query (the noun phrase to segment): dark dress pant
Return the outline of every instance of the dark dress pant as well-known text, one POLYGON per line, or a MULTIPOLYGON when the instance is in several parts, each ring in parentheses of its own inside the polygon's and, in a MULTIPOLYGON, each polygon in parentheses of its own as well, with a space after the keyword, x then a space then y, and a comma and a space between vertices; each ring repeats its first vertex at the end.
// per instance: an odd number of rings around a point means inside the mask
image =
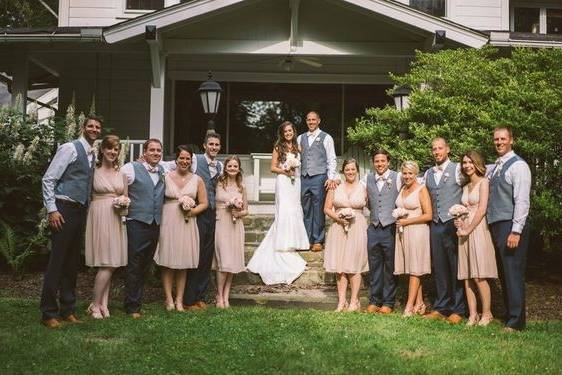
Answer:
POLYGON ((75 313, 76 295, 75 291, 77 275, 80 261, 80 252, 82 247, 87 214, 87 207, 78 203, 61 200, 56 200, 57 209, 65 221, 60 231, 54 232, 51 237, 52 246, 46 271, 44 277, 40 305, 40 310, 42 314, 42 319, 65 318, 75 313))
POLYGON ((322 175, 308 176, 301 176, 301 201, 304 218, 304 223, 309 239, 310 244, 324 243, 325 239, 325 222, 324 205, 326 194, 325 186, 324 185, 327 179, 327 174, 320 174, 322 175))
POLYGON ((507 221, 501 221, 489 225, 496 253, 497 264, 502 287, 502 292, 506 311, 505 326, 520 330, 524 328, 526 323, 525 304, 525 274, 529 240, 529 234, 528 225, 525 226, 521 234, 519 243, 517 248, 511 249, 507 247, 507 238, 511 232, 512 224, 512 220, 507 221))
POLYGON ((448 316, 454 313, 462 316, 466 316, 466 304, 464 288, 462 280, 458 280, 458 238, 456 234, 456 228, 452 219, 444 223, 440 220, 437 223, 432 221, 430 225, 431 252, 433 269, 433 273, 436 285, 436 299, 432 309, 437 311, 443 315, 448 316))
POLYGON ((184 296, 184 303, 187 305, 192 305, 197 302, 201 301, 205 301, 206 292, 210 283, 212 261, 214 256, 215 244, 216 210, 208 208, 197 216, 197 223, 200 240, 200 250, 199 263, 197 269, 188 270, 187 277, 187 284, 184 296))
POLYGON ((394 308, 397 287, 396 278, 394 274, 395 256, 395 225, 391 224, 384 227, 380 224, 376 226, 371 223, 368 229, 368 258, 370 273, 370 292, 369 303, 381 307, 382 305, 394 308))
POLYGON ((142 305, 142 300, 144 289, 145 275, 149 266, 152 261, 157 245, 159 237, 159 225, 154 222, 150 224, 135 220, 128 220, 126 223, 127 227, 128 245, 128 260, 126 268, 125 287, 125 295, 124 306, 127 314, 136 313, 140 312, 142 305))

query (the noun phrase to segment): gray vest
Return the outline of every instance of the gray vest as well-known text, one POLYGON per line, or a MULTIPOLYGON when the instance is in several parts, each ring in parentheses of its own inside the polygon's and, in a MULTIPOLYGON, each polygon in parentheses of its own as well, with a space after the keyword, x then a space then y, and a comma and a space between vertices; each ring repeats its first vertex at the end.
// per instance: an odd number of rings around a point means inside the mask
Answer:
POLYGON ((311 146, 308 145, 308 137, 307 133, 302 134, 300 143, 301 145, 301 176, 313 176, 327 173, 327 154, 323 143, 327 133, 320 131, 319 135, 316 138, 311 146))
POLYGON ((91 190, 93 171, 93 162, 91 166, 83 145, 78 139, 71 142, 74 146, 77 152, 77 157, 75 161, 69 164, 55 187, 55 195, 63 195, 68 197, 74 201, 85 205, 89 201, 91 190))
POLYGON ((425 183, 431 196, 433 212, 432 220, 437 223, 439 219, 444 223, 452 219, 448 212, 450 208, 455 204, 460 204, 462 195, 462 187, 457 184, 456 177, 456 173, 457 163, 450 162, 446 169, 444 170, 438 185, 435 182, 434 176, 435 172, 432 168, 428 170, 425 183), (444 176, 447 172, 448 177, 444 176))
POLYGON ((489 224, 500 221, 512 220, 513 218, 515 204, 514 199, 513 186, 508 183, 505 178, 505 174, 511 165, 516 162, 523 159, 516 155, 514 155, 503 165, 501 170, 490 178, 490 188, 489 199, 487 209, 487 220, 489 224))
POLYGON ((195 155, 197 159, 197 169, 195 173, 203 179, 206 189, 209 206, 210 209, 215 209, 216 205, 216 187, 218 179, 221 173, 221 167, 217 160, 217 174, 212 178, 207 160, 204 155, 199 154, 195 155))
POLYGON ((395 207, 395 202, 399 193, 397 190, 397 180, 398 174, 394 171, 389 171, 388 180, 386 180, 380 192, 377 187, 376 176, 374 172, 367 175, 367 190, 369 199, 370 211, 370 220, 375 226, 380 223, 382 226, 386 226, 395 222, 396 219, 392 216, 392 212, 395 207), (390 185, 387 181, 391 181, 390 185))
POLYGON ((128 193, 131 201, 128 218, 136 220, 147 224, 151 224, 155 221, 159 225, 160 225, 165 194, 165 185, 163 182, 163 168, 157 165, 159 176, 158 184, 154 185, 153 181, 148 172, 143 164, 136 162, 132 163, 135 174, 135 179, 132 184, 128 186, 128 193))

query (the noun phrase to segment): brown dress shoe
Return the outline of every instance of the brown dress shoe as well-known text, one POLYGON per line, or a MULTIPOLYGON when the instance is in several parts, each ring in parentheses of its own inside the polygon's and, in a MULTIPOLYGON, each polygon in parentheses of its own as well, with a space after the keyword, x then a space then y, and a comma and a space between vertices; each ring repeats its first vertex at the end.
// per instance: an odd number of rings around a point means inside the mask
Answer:
POLYGON ((322 244, 318 243, 316 243, 312 245, 311 251, 315 252, 319 252, 323 250, 322 244))
POLYGON ((143 315, 139 312, 133 312, 135 313, 130 313, 129 315, 131 318, 137 320, 135 319, 140 319, 142 316, 143 315))
POLYGON ((462 322, 463 318, 463 317, 455 313, 453 313, 447 318, 447 322, 451 324, 458 324, 462 322))
POLYGON ((376 313, 378 312, 380 308, 377 306, 373 304, 369 304, 366 309, 365 312, 370 313, 376 313))
POLYGON ((506 326, 506 327, 503 328, 503 331, 507 333, 516 333, 520 331, 516 329, 511 327, 506 326))
POLYGON ((80 324, 84 322, 80 320, 74 314, 70 314, 70 315, 62 319, 66 322, 72 323, 75 324, 80 324))
POLYGON ((203 301, 199 301, 194 304, 197 305, 199 309, 203 310, 207 308, 207 304, 203 301))
POLYGON ((423 318, 434 320, 445 320, 448 318, 437 311, 433 311, 424 315, 423 314, 423 318))
POLYGON ((383 314, 389 314, 393 312, 393 309, 391 307, 387 306, 382 306, 378 311, 378 313, 383 314))
POLYGON ((60 323, 57 319, 53 318, 49 318, 51 319, 43 319, 41 320, 41 324, 48 328, 53 329, 55 329, 60 328, 61 324, 60 323))

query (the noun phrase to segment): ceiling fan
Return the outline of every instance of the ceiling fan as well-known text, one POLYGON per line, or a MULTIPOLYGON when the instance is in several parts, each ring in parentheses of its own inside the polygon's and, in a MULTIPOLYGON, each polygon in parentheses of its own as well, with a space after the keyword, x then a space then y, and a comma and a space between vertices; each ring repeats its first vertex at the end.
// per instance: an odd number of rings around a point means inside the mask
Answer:
POLYGON ((301 57, 289 55, 283 59, 278 62, 278 66, 280 66, 283 70, 287 71, 291 71, 296 63, 300 63, 312 67, 316 68, 320 68, 324 65, 316 58, 312 57, 301 57))

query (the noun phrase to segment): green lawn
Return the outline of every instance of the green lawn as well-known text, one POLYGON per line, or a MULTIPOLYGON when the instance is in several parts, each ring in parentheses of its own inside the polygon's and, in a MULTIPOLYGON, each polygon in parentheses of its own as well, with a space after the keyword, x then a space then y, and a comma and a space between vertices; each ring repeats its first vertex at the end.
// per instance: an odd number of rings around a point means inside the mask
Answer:
POLYGON ((498 323, 488 327, 451 326, 418 318, 403 319, 398 316, 377 316, 354 313, 339 314, 309 309, 275 309, 260 307, 235 307, 225 312, 212 308, 204 312, 167 313, 159 303, 145 306, 145 316, 139 321, 130 320, 116 305, 112 318, 102 321, 87 319, 83 325, 65 325, 59 330, 48 330, 38 323, 37 301, 28 299, 0 298, 0 373, 145 373, 337 373, 483 373, 560 373, 562 369, 562 322, 530 322, 525 333, 505 334, 498 323))

